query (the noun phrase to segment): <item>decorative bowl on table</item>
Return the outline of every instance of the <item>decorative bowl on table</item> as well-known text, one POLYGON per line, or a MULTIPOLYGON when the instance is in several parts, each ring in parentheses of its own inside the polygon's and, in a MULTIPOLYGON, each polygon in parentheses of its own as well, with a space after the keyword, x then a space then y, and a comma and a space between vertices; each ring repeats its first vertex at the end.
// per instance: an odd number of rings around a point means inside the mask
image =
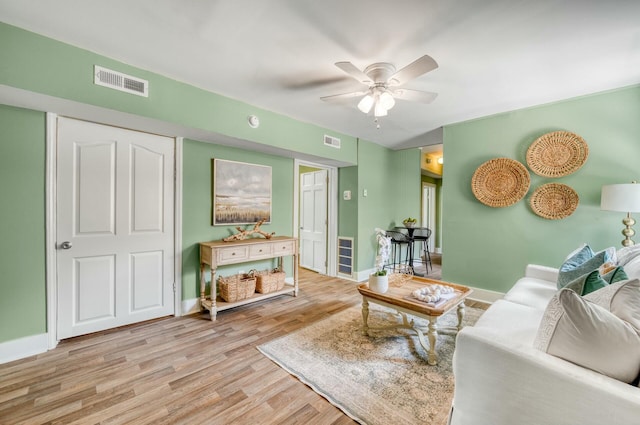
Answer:
POLYGON ((417 221, 414 219, 410 220, 405 220, 403 221, 403 225, 408 228, 412 228, 416 226, 417 221))

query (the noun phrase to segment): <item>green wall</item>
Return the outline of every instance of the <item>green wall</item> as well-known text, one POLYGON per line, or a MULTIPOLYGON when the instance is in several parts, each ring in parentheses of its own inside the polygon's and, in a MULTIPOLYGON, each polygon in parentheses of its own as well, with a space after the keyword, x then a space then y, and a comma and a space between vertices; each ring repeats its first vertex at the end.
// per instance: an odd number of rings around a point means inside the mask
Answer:
MULTIPOLYGON (((373 266, 375 250, 372 228, 392 225, 406 215, 418 215, 419 199, 412 195, 412 184, 419 185, 419 158, 412 153, 391 151, 380 146, 283 116, 175 81, 0 22, 0 50, 4 54, 0 71, 0 84, 37 93, 159 120, 205 131, 209 134, 227 136, 355 165, 363 158, 366 167, 351 166, 339 170, 340 195, 346 188, 353 191, 352 201, 339 200, 339 235, 355 237, 355 249, 362 254, 356 259, 357 270, 367 270, 373 266), (151 84, 148 99, 94 85, 92 81, 93 68, 95 64, 144 78, 151 84), (339 150, 322 145, 323 134, 341 137, 343 147, 339 150), (250 129, 245 118, 251 114, 259 115, 261 124, 258 129, 250 129), (366 199, 361 196, 363 187, 371 191, 366 199), (404 169, 415 164, 415 172, 404 169)), ((4 273, 0 288, 0 322, 13 325, 0 327, 0 342, 46 332, 45 229, 45 113, 5 106, 0 106, 0 121, 3 206, 0 210, 5 241, 0 264, 4 273)), ((197 242, 223 238, 230 233, 228 227, 211 227, 211 157, 272 165, 274 214, 271 224, 264 228, 281 235, 293 234, 293 159, 185 139, 183 153, 183 299, 197 298, 199 290, 197 242)), ((222 273, 234 273, 238 268, 225 268, 222 273)))
POLYGON ((583 242, 588 242, 597 251, 612 245, 620 248, 623 213, 601 211, 599 206, 601 185, 640 181, 638 162, 640 155, 640 86, 636 86, 493 116, 444 127, 444 148, 447 161, 443 178, 443 279, 505 293, 523 273, 526 264, 533 263, 558 267, 569 252, 583 242), (541 135, 554 130, 566 130, 579 134, 589 144, 589 156, 585 165, 575 173, 558 179, 543 178, 531 173, 531 186, 524 200, 506 208, 490 208, 477 201, 471 191, 471 179, 474 172, 483 162, 498 157, 508 157, 526 164, 525 156, 528 147, 541 135), (564 183, 576 190, 581 202, 573 215, 561 220, 547 220, 534 214, 528 204, 531 193, 539 186, 551 182, 564 183))
POLYGON ((358 207, 357 216, 358 238, 357 251, 358 266, 357 270, 362 271, 373 268, 377 246, 374 228, 391 229, 395 226, 402 225, 402 220, 409 216, 418 217, 420 213, 420 149, 414 149, 395 151, 391 151, 381 146, 365 141, 359 141, 358 152, 357 182, 358 186, 358 207), (364 195, 366 189, 367 196, 364 195))
POLYGON ((0 284, 0 342, 46 332, 45 252, 45 117, 43 113, 0 105, 0 191, 2 198, 0 205, 0 234, 2 238, 0 249, 0 268, 2 274, 0 284))
POLYGON ((357 166, 339 168, 338 173, 338 236, 354 238, 354 245, 355 251, 353 259, 353 271, 359 270, 358 265, 358 221, 359 202, 358 201, 359 192, 358 185, 358 168, 357 166), (347 190, 351 191, 351 200, 343 200, 343 193, 347 190))
MULTIPOLYGON (((436 186, 436 197, 435 201, 436 217, 436 228, 434 244, 434 248, 438 249, 441 247, 442 231, 442 178, 434 178, 429 176, 421 175, 421 183, 430 183, 436 186)), ((421 202, 422 204, 422 189, 420 192, 421 202)))
POLYGON ((2 54, 2 64, 0 68, 0 83, 13 87, 160 120, 223 135, 320 157, 356 164, 357 152, 357 138, 306 123, 176 81, 152 72, 133 67, 124 63, 5 24, 0 22, 0 50, 2 54), (128 94, 93 84, 93 65, 97 65, 149 80, 149 98, 128 94), (323 137, 326 133, 341 139, 341 150, 323 144, 323 137), (247 124, 247 116, 256 114, 260 119, 260 127, 253 129, 247 124))
MULTIPOLYGON (((293 192, 294 170, 293 159, 263 154, 185 139, 183 147, 184 170, 183 175, 183 230, 182 272, 183 300, 199 297, 199 242, 219 240, 237 232, 234 226, 212 226, 212 183, 211 158, 253 163, 272 167, 272 214, 271 223, 261 226, 262 231, 275 232, 276 236, 293 236, 293 192)), ((221 267, 218 272, 222 275, 228 275, 241 269, 247 271, 252 268, 262 269, 276 266, 273 261, 244 264, 231 267, 221 267)), ((285 269, 291 277, 291 257, 285 261, 285 269)))

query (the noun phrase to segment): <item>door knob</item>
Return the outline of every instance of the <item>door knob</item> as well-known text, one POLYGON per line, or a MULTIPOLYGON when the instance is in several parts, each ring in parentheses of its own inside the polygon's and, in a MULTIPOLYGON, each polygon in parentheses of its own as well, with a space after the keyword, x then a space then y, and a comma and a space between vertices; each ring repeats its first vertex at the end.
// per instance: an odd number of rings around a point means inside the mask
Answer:
POLYGON ((72 247, 72 243, 68 241, 66 241, 62 243, 61 242, 60 247, 61 249, 65 249, 66 250, 71 248, 72 247))

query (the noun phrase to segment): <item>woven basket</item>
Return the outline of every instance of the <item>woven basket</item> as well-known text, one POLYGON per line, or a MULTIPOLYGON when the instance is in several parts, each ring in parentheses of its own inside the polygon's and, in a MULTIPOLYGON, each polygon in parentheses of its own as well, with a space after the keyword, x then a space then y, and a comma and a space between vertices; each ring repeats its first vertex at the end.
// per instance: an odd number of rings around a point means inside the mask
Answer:
POLYGON ((570 216, 576 209, 579 203, 579 198, 577 193, 570 187, 564 184, 550 183, 541 186, 535 190, 530 199, 530 203, 532 210, 539 216, 548 219, 555 220, 564 218, 570 216))
POLYGON ((388 279, 389 285, 393 287, 401 287, 407 282, 411 280, 412 280, 413 276, 412 274, 406 273, 390 273, 388 279))
POLYGON ((526 161, 530 169, 536 174, 545 177, 560 177, 568 175, 576 171, 586 162, 589 151, 587 143, 579 135, 566 131, 555 131, 543 135, 533 142, 527 151, 526 157, 526 161))
POLYGON ((256 273, 256 291, 264 294, 280 290, 284 288, 286 273, 277 269, 272 270, 267 270, 261 271, 256 273))
POLYGON ((245 274, 238 274, 225 277, 219 277, 218 284, 220 296, 227 302, 233 302, 243 300, 249 298, 255 293, 256 285, 256 277, 245 274))
POLYGON ((514 204, 523 198, 529 189, 530 181, 530 176, 525 166, 519 162, 508 158, 495 158, 484 163, 476 170, 472 178, 471 184, 473 193, 480 202, 491 207, 506 207, 514 204))

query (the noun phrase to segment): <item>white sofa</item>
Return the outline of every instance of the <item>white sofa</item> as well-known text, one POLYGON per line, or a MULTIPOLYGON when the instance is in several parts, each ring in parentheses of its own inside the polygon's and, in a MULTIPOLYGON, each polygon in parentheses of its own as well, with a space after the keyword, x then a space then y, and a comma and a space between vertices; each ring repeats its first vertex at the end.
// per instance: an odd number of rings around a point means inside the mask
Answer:
POLYGON ((453 363, 455 390, 452 413, 450 419, 452 425, 640 425, 640 388, 614 379, 537 350, 533 345, 546 306, 556 292, 557 269, 534 265, 528 265, 525 274, 503 298, 495 302, 480 318, 475 326, 462 328, 457 337, 453 363))

